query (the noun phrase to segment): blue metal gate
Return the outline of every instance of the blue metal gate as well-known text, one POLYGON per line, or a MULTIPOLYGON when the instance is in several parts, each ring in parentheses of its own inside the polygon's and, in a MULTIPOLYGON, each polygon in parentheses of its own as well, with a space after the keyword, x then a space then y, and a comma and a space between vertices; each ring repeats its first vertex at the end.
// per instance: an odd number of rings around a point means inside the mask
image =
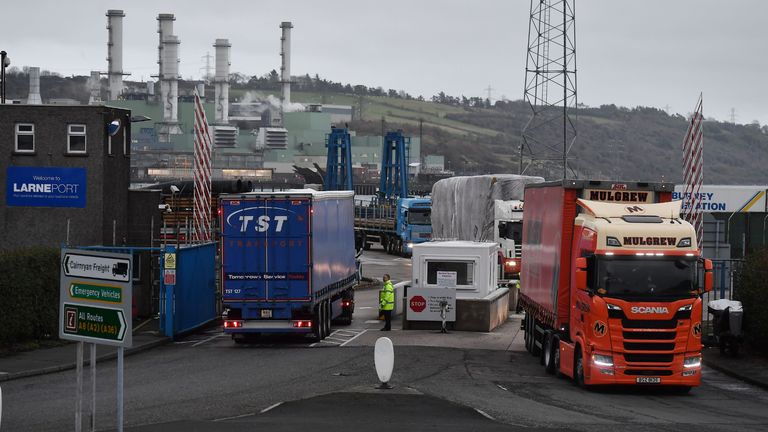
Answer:
POLYGON ((217 319, 215 271, 216 249, 216 243, 208 243, 203 245, 173 246, 166 246, 161 257, 160 328, 164 334, 172 339, 182 333, 191 331, 217 319))

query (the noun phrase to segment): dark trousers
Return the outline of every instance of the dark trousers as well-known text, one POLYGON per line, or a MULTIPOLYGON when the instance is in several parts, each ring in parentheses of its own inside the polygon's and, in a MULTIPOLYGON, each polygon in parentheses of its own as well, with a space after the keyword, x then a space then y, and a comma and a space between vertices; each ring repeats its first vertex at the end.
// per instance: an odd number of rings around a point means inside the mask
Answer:
POLYGON ((382 310, 381 312, 385 319, 385 325, 384 329, 387 330, 391 330, 391 320, 392 310, 382 310))

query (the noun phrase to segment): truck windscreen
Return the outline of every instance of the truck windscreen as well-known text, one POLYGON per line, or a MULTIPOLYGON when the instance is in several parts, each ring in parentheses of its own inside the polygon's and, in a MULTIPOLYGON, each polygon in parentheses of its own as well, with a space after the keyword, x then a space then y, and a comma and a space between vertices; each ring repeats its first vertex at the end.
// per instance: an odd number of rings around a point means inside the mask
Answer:
POLYGON ((431 225, 431 210, 429 209, 417 210, 419 209, 410 209, 408 213, 408 223, 414 225, 431 225))
POLYGON ((659 298, 679 298, 690 297, 694 289, 696 261, 690 258, 672 257, 647 258, 639 257, 617 258, 600 257, 597 262, 597 283, 598 293, 607 296, 622 298, 644 299, 659 298))

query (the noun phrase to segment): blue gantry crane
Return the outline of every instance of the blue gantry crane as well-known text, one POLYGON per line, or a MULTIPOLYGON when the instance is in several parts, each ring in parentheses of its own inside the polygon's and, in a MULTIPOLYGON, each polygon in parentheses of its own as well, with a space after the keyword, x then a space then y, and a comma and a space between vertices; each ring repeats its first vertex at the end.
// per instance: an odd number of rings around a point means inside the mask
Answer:
POLYGON ((327 160, 324 190, 353 190, 353 178, 350 134, 347 128, 338 128, 332 127, 331 132, 327 137, 327 160))

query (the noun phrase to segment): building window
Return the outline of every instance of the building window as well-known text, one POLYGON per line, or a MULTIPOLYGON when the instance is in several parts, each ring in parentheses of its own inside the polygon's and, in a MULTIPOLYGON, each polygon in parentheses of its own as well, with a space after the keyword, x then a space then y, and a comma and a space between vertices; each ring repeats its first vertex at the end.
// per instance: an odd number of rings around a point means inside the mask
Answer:
POLYGON ((34 144, 34 124, 16 124, 15 133, 15 152, 34 152, 35 149, 34 144))
POLYGON ((86 125, 80 124, 69 124, 68 127, 68 145, 67 149, 68 153, 86 153, 86 125))
POLYGON ((437 276, 438 272, 451 272, 455 273, 457 286, 473 286, 474 272, 474 261, 429 261, 427 264, 427 285, 438 285, 437 276))

